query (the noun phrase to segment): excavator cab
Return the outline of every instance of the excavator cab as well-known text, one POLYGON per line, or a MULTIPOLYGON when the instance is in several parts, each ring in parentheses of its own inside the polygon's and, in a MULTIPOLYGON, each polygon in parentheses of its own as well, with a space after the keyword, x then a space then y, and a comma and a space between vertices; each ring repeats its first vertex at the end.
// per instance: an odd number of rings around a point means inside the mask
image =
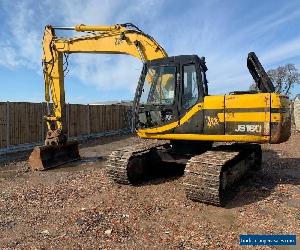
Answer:
MULTIPOLYGON (((207 82, 205 73, 207 69, 204 58, 200 58, 196 55, 181 55, 183 56, 167 57, 162 59, 158 59, 145 63, 137 89, 134 103, 136 112, 136 120, 135 125, 136 129, 156 128, 159 130, 169 127, 168 132, 179 132, 177 127, 180 125, 181 118, 198 103, 202 103, 204 98, 207 94, 207 82)), ((198 124, 197 129, 200 132, 203 127, 203 113, 199 112, 197 119, 198 124)))

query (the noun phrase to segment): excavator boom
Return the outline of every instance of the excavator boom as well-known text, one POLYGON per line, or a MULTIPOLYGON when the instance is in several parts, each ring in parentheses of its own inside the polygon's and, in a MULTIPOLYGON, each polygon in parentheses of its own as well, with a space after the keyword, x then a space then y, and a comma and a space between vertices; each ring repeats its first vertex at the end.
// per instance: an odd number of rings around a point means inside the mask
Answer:
POLYGON ((144 63, 151 60, 167 57, 165 50, 150 36, 146 34, 132 24, 118 24, 110 26, 87 26, 82 24, 71 27, 54 27, 48 24, 45 28, 43 39, 43 69, 45 84, 45 98, 48 109, 47 115, 45 117, 47 124, 48 130, 45 141, 45 146, 41 147, 36 147, 30 157, 29 162, 33 169, 44 169, 60 165, 73 159, 77 160, 79 158, 78 149, 78 144, 74 142, 67 142, 67 132, 65 126, 65 119, 64 112, 65 102, 64 79, 64 57, 66 58, 68 54, 77 53, 119 54, 124 54, 132 56, 140 60, 144 63), (55 30, 72 30, 80 32, 80 36, 60 38, 56 36, 55 30), (54 102, 51 109, 50 105, 50 101, 54 102))
POLYGON ((48 105, 50 101, 50 91, 54 107, 52 113, 49 111, 46 118, 49 130, 53 124, 55 122, 55 129, 64 129, 62 123, 64 122, 63 109, 65 102, 63 63, 64 55, 74 53, 88 53, 111 54, 124 54, 133 56, 144 62, 165 57, 168 55, 161 46, 150 36, 144 33, 135 26, 131 24, 119 24, 111 26, 93 26, 77 25, 74 27, 53 27, 48 24, 45 28, 43 43, 43 49, 44 53, 43 58, 45 86, 45 99, 48 105), (76 31, 87 33, 78 37, 64 38, 56 38, 55 29, 72 29, 76 31))

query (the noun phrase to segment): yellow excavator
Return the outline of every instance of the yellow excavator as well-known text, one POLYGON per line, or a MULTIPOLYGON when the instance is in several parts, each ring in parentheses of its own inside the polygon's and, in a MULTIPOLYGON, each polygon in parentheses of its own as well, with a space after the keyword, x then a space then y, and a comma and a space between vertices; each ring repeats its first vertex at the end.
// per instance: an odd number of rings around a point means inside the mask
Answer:
POLYGON ((45 145, 34 149, 29 159, 32 169, 40 170, 54 167, 79 158, 77 142, 68 141, 64 120, 64 107, 65 103, 63 57, 71 53, 129 54, 143 61, 143 68, 137 86, 133 107, 132 127, 139 137, 145 139, 141 144, 126 147, 112 152, 108 158, 107 173, 116 183, 133 184, 141 181, 148 174, 148 170, 165 162, 185 164, 184 179, 183 183, 188 198, 198 201, 220 206, 225 204, 228 191, 249 171, 261 169, 262 152, 260 144, 285 142, 291 135, 291 116, 289 108, 290 102, 288 97, 275 93, 273 84, 255 54, 250 52, 247 59, 247 66, 258 87, 258 91, 237 91, 224 95, 209 95, 205 58, 194 55, 183 55, 169 57, 162 47, 151 37, 132 24, 119 24, 111 26, 94 26, 78 25, 74 27, 58 27, 46 26, 43 40, 44 60, 45 98, 49 108, 45 118, 49 129, 46 136, 45 145), (57 38, 54 31, 59 29, 83 32, 79 37, 57 38), (53 105, 50 109, 50 92, 53 105))

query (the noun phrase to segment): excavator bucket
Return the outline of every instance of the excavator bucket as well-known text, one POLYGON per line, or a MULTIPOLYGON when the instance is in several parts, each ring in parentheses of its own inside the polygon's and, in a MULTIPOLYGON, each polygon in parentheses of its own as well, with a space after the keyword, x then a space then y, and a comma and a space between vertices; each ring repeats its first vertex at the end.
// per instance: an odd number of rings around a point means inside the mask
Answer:
POLYGON ((30 166, 32 170, 44 170, 52 168, 71 162, 81 159, 80 158, 78 147, 78 142, 76 141, 70 141, 65 144, 56 146, 56 145, 39 146, 35 147, 28 160, 30 166))

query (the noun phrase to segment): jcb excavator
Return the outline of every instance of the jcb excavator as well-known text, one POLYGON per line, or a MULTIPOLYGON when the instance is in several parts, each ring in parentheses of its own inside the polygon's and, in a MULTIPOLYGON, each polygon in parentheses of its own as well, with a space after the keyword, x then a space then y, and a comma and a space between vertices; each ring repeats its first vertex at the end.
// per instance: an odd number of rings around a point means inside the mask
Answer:
POLYGON ((35 148, 29 160, 32 169, 45 169, 79 158, 78 143, 67 141, 64 119, 64 88, 63 55, 73 53, 115 53, 132 55, 143 61, 143 67, 136 91, 133 108, 133 127, 139 137, 147 140, 140 144, 126 147, 112 152, 108 158, 107 173, 116 183, 133 184, 140 181, 151 167, 156 166, 163 162, 186 164, 183 183, 188 197, 193 200, 220 206, 224 205, 227 191, 250 170, 260 169, 262 154, 260 143, 280 143, 286 141, 290 136, 291 121, 288 97, 274 93, 274 86, 254 53, 248 53, 247 66, 260 91, 237 91, 224 95, 208 95, 207 69, 204 57, 200 58, 196 55, 185 55, 168 57, 163 48, 150 36, 144 33, 131 23, 111 26, 92 26, 78 25, 74 27, 58 27, 46 26, 43 43, 44 55, 43 59, 46 95, 46 103, 50 102, 49 87, 53 103, 53 110, 49 110, 46 119, 49 130, 46 137, 45 146, 35 148), (69 29, 86 33, 82 36, 71 38, 56 38, 55 29, 69 29))

